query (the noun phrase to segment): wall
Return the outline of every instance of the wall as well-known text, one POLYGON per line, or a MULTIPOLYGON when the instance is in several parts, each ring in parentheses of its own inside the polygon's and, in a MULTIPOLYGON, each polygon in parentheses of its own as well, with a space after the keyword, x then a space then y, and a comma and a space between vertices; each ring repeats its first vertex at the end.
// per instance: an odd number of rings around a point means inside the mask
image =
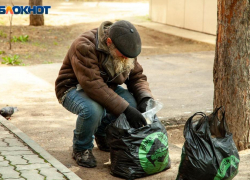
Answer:
POLYGON ((150 0, 150 10, 149 14, 152 21, 170 25, 188 29, 206 33, 216 35, 217 17, 217 0, 150 0))

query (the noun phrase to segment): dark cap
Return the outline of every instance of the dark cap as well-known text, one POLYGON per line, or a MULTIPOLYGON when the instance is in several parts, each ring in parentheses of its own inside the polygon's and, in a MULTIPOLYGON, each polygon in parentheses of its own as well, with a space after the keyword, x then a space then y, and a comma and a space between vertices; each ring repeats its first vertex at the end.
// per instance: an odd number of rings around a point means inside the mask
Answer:
POLYGON ((109 36, 116 47, 123 55, 130 58, 134 58, 138 56, 140 54, 141 50, 141 41, 140 36, 135 27, 129 22, 124 20, 120 20, 111 25, 109 32, 109 36))

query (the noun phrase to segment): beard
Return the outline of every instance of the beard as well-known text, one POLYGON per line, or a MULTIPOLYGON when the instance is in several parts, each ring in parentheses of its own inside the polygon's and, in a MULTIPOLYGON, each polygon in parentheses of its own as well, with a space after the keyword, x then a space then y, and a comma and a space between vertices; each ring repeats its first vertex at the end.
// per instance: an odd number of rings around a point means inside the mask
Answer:
POLYGON ((114 44, 112 44, 109 46, 109 50, 110 54, 113 58, 113 63, 114 69, 116 74, 122 73, 122 72, 126 71, 130 72, 134 67, 134 63, 135 59, 133 58, 125 58, 117 56, 116 51, 115 53, 116 46, 115 48, 114 44))

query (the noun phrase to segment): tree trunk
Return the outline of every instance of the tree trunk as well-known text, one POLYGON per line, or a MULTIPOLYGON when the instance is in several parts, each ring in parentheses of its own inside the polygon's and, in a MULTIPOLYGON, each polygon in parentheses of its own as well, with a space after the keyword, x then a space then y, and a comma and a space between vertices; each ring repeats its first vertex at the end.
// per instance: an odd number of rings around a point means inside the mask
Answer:
POLYGON ((250 84, 250 78, 249 74, 250 66, 249 62, 250 54, 250 0, 218 0, 218 14, 217 35, 216 50, 214 64, 214 108, 223 105, 226 111, 226 117, 230 131, 231 131, 236 145, 239 150, 250 148, 250 136, 249 132, 250 122, 250 92, 249 88, 250 84))
MULTIPOLYGON (((32 11, 31 13, 30 16, 30 25, 35 26, 40 26, 44 25, 44 18, 43 14, 39 15, 35 14, 34 15, 32 11)), ((33 7, 34 6, 40 6, 38 5, 42 6, 42 0, 29 0, 29 7, 30 5, 32 9, 33 7)))

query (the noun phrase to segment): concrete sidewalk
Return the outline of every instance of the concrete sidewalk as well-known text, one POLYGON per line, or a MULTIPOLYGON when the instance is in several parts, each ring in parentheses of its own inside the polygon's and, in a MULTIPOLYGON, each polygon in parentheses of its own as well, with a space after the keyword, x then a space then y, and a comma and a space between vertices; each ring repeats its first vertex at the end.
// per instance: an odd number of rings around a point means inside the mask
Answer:
MULTIPOLYGON (((86 169, 77 165, 71 156, 71 148, 73 136, 72 132, 75 128, 75 123, 76 116, 65 109, 59 104, 55 96, 54 87, 54 83, 61 65, 58 62, 53 64, 44 64, 40 65, 19 67, 5 66, 0 67, 0 86, 5 88, 0 88, 0 93, 2 98, 0 98, 0 108, 9 105, 18 107, 19 111, 15 114, 10 122, 27 134, 30 138, 34 140, 42 147, 72 171, 85 179, 92 180, 94 173, 96 179, 109 180, 118 180, 119 178, 113 177, 109 174, 110 168, 106 163, 109 159, 109 153, 102 152, 95 147, 92 151, 97 159, 97 167, 93 169, 86 169)), ((200 52, 198 53, 191 53, 177 54, 161 55, 138 57, 139 61, 148 77, 149 84, 155 98, 163 102, 164 107, 158 114, 162 121, 171 118, 177 118, 183 115, 189 116, 198 111, 212 111, 213 89, 212 72, 214 52, 200 52)), ((144 178, 148 180, 157 179, 165 179, 174 180, 178 171, 182 145, 178 146, 169 144, 172 164, 172 168, 168 171, 144 178)))
POLYGON ((142 26, 147 28, 152 29, 156 31, 180 37, 193 40, 195 41, 207 43, 215 45, 216 43, 216 36, 214 35, 207 34, 190 30, 176 27, 164 24, 154 22, 150 21, 143 21, 141 22, 135 19, 136 20, 131 19, 131 23, 132 22, 137 25, 142 26))
MULTIPOLYGON (((147 76, 150 87, 155 98, 162 102, 165 105, 158 115, 163 121, 172 118, 178 118, 182 116, 189 116, 198 111, 210 113, 212 111, 213 99, 213 77, 212 70, 213 68, 214 52, 197 52, 195 53, 171 54, 165 55, 143 56, 138 57, 138 61, 142 65, 144 72, 147 76)), ((65 117, 61 115, 63 109, 56 99, 54 91, 54 83, 62 64, 58 63, 53 64, 43 64, 39 65, 22 67, 0 66, 0 76, 1 80, 0 85, 5 88, 0 90, 1 95, 6 98, 0 99, 0 107, 3 107, 8 104, 22 108, 17 114, 21 119, 22 115, 26 117, 25 121, 29 120, 28 116, 21 113, 25 111, 31 112, 31 116, 44 118, 42 115, 50 116, 50 122, 65 117), (32 106, 32 110, 28 105, 27 100, 28 99, 32 106), (37 109, 41 109, 42 113, 37 113, 37 109), (58 108, 57 111, 50 111, 56 108, 58 108)), ((66 117, 69 116, 69 114, 65 113, 66 117)))
POLYGON ((0 115, 0 178, 5 180, 17 179, 24 180, 68 180, 66 179, 75 180, 79 180, 81 179, 72 172, 61 163, 53 157, 25 134, 21 131, 0 115))
MULTIPOLYGON (((32 140, 25 134, 0 115, 0 179, 3 180, 58 180, 82 180, 48 153, 32 140)), ((171 168, 166 171, 159 173, 155 175, 142 178, 146 180, 157 179, 162 179, 175 180, 176 176, 177 176, 179 164, 181 159, 181 147, 171 144, 169 144, 169 150, 171 161, 171 168)), ((250 180, 250 173, 248 169, 249 166, 250 150, 240 151, 240 158, 241 160, 238 175, 233 179, 238 180, 250 180)), ((119 178, 109 177, 109 179, 121 179, 119 178)))

